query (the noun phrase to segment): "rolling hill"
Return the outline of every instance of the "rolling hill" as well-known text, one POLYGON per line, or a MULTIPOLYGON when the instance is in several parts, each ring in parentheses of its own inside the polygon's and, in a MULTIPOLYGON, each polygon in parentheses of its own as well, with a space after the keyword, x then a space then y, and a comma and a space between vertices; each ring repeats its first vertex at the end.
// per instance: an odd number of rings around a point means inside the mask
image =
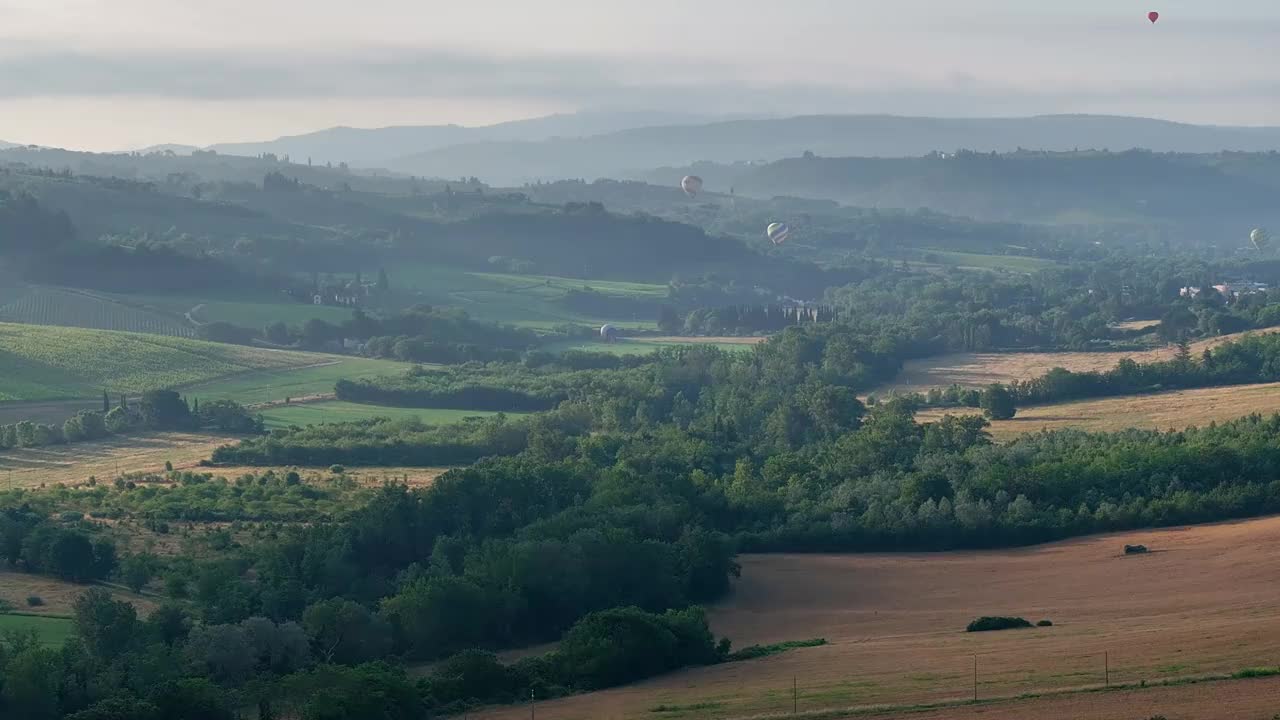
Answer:
MULTIPOLYGON (((478 127, 467 127, 456 125, 386 127, 373 129, 338 127, 300 135, 281 137, 270 141, 215 144, 208 149, 227 155, 255 156, 263 153, 286 154, 296 158, 310 158, 315 162, 344 162, 363 167, 383 166, 409 153, 424 152, 453 145, 486 141, 528 141, 559 137, 580 137, 612 132, 629 128, 709 121, 714 118, 684 113, 660 112, 609 112, 597 111, 553 115, 478 127)), ((435 171, 420 174, 439 177, 435 171)))
MULTIPOLYGON (((422 151, 390 162, 389 167, 405 172, 441 176, 477 175, 490 182, 509 184, 542 179, 634 176, 643 169, 664 166, 682 167, 700 161, 723 163, 766 162, 809 152, 827 156, 914 157, 937 151, 968 149, 981 152, 1008 152, 1023 148, 1064 151, 1080 148, 1115 149, 1145 148, 1158 151, 1208 153, 1228 150, 1260 152, 1280 148, 1280 128, 1210 127, 1141 118, 1081 115, 964 119, 859 115, 825 115, 637 128, 589 137, 548 139, 539 141, 487 139, 422 151)), ((714 182, 707 189, 727 190, 714 182)))
POLYGON ((335 358, 317 354, 261 349, 149 334, 0 323, 0 401, 28 401, 93 398, 106 390, 114 394, 140 392, 150 389, 183 386, 256 371, 291 369, 334 363, 335 358))

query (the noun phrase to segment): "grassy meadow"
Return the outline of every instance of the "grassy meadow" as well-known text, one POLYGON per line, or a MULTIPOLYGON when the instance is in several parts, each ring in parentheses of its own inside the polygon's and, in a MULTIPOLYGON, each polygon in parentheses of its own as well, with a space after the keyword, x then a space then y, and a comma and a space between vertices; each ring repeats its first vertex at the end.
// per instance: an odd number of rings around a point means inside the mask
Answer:
POLYGON ((93 397, 106 390, 112 393, 137 393, 154 388, 181 387, 255 371, 288 370, 332 360, 326 356, 222 344, 150 334, 0 323, 0 401, 33 401, 93 397))
POLYGON ((473 272, 419 263, 407 263, 387 270, 393 288, 419 296, 427 304, 460 307, 477 319, 546 330, 563 323, 594 324, 608 322, 625 328, 652 329, 656 327, 656 317, 607 317, 578 313, 565 308, 559 301, 571 290, 590 289, 607 296, 659 301, 667 296, 667 285, 579 279, 550 276, 473 272))

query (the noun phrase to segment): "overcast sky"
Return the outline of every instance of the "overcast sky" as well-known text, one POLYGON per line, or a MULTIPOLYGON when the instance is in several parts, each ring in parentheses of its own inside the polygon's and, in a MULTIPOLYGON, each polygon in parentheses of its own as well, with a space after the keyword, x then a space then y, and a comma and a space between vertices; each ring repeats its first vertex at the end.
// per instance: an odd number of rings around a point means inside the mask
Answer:
POLYGON ((1194 122, 1249 125, 1280 124, 1280 0, 596 0, 0 0, 0 140, 100 150, 124 149, 164 142, 199 144, 266 139, 338 125, 481 124, 585 108, 684 109, 697 113, 793 114, 851 112, 968 116, 1084 112, 1142 115, 1194 122), (1163 14, 1154 28, 1145 17, 1151 8, 1163 14))

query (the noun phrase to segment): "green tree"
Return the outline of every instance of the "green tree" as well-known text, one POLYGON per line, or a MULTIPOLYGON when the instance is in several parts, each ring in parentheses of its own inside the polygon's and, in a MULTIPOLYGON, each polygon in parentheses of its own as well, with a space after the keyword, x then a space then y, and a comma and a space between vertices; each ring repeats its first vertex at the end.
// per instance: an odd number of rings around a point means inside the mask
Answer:
POLYGON ((989 386, 982 392, 981 407, 987 418, 995 420, 1003 420, 1012 419, 1016 413, 1016 402, 1013 395, 1006 386, 997 383, 989 386))
POLYGON ((88 649, 98 659, 109 660, 121 654, 138 640, 138 623, 136 610, 131 603, 114 600, 106 589, 92 588, 79 596, 73 603, 74 624, 78 634, 88 649))
POLYGON ((345 664, 357 664, 380 658, 387 654, 391 646, 391 629, 384 620, 357 603, 338 598, 315 603, 306 609, 303 615, 302 625, 310 638, 317 658, 325 662, 345 664))
POLYGON ((137 553, 126 557, 120 565, 120 578, 134 593, 139 593, 151 579, 154 574, 157 559, 149 553, 137 553))
POLYGON ((190 410, 186 403, 177 392, 170 390, 151 390, 143 394, 140 403, 141 418, 146 428, 166 430, 190 428, 192 422, 190 410))

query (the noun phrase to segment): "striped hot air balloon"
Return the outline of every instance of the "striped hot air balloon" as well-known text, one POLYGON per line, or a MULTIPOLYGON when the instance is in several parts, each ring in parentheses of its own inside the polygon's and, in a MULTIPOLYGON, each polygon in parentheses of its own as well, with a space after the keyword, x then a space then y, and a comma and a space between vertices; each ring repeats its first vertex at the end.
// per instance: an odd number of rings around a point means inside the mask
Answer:
POLYGON ((682 190, 690 197, 694 197, 702 190, 703 184, 702 178, 694 175, 684 176, 680 184, 682 190))
POLYGON ((775 245, 780 245, 787 240, 790 232, 789 226, 784 223, 778 222, 773 222, 767 228, 766 233, 770 241, 775 245))

